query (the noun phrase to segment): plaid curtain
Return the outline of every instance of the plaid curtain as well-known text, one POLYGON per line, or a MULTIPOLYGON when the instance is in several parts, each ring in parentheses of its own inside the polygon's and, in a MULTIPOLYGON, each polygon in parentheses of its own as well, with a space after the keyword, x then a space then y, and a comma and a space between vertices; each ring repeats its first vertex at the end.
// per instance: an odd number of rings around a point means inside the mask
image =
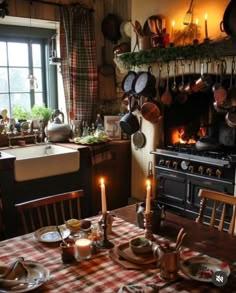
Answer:
POLYGON ((64 5, 61 7, 60 30, 60 45, 62 64, 61 62, 61 67, 68 117, 72 118, 71 113, 74 113, 74 119, 86 120, 89 123, 95 119, 95 104, 98 94, 98 77, 97 66, 94 19, 94 14, 92 10, 83 8, 78 5, 64 5))

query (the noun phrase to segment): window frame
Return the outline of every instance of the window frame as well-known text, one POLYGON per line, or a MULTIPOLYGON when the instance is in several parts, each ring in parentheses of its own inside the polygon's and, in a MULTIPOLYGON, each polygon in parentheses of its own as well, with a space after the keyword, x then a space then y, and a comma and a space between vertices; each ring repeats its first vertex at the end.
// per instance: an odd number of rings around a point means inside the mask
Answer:
MULTIPOLYGON (((50 46, 49 46, 51 38, 55 35, 57 29, 51 29, 34 27, 30 27, 10 25, 0 25, 0 41, 26 42, 29 43, 30 41, 40 43, 42 46, 41 54, 42 62, 42 70, 43 74, 42 79, 43 102, 47 107, 57 108, 58 104, 58 93, 57 70, 57 66, 53 65, 49 65, 49 54, 50 46)), ((33 107, 33 103, 32 91, 30 91, 30 98, 31 104, 33 107)))

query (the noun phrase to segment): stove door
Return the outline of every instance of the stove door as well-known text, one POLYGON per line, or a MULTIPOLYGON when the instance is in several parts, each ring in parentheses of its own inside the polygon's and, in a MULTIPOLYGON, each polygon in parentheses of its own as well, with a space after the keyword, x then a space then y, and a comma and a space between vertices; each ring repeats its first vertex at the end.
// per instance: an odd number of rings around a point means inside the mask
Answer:
POLYGON ((176 211, 180 213, 184 213, 185 206, 186 188, 186 178, 185 174, 176 173, 172 171, 164 170, 157 168, 157 178, 158 184, 157 193, 157 198, 158 202, 165 205, 166 207, 176 211))

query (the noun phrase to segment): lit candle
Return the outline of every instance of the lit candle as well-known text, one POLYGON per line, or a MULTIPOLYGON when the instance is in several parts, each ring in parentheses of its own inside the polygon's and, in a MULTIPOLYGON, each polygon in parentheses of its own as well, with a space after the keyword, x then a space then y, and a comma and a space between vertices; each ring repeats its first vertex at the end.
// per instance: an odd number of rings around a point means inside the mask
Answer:
POLYGON ((171 42, 175 41, 174 40, 174 30, 175 22, 173 19, 172 23, 171 34, 171 42))
POLYGON ((146 196, 146 213, 149 214, 151 209, 151 187, 150 180, 147 180, 147 184, 146 191, 147 191, 146 196))
POLYGON ((195 39, 199 38, 198 37, 198 24, 199 20, 197 19, 196 18, 195 27, 195 39))
POLYGON ((101 177, 100 184, 101 182, 100 188, 101 186, 101 195, 102 209, 102 213, 103 215, 107 213, 107 209, 106 198, 105 186, 103 177, 102 179, 101 177))
POLYGON ((206 12, 205 17, 205 38, 208 39, 208 31, 207 22, 208 16, 206 12))
POLYGON ((75 244, 76 246, 76 250, 75 255, 76 259, 87 259, 91 257, 91 242, 90 240, 85 238, 86 239, 81 238, 81 239, 76 240, 75 244))

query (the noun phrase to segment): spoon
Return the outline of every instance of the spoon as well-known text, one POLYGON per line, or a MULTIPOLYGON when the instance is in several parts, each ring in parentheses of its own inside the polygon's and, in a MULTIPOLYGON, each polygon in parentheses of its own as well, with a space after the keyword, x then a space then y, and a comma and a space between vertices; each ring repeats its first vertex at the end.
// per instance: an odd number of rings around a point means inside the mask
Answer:
POLYGON ((56 227, 59 234, 64 245, 67 246, 68 246, 67 242, 65 241, 61 233, 59 226, 57 225, 56 227))

